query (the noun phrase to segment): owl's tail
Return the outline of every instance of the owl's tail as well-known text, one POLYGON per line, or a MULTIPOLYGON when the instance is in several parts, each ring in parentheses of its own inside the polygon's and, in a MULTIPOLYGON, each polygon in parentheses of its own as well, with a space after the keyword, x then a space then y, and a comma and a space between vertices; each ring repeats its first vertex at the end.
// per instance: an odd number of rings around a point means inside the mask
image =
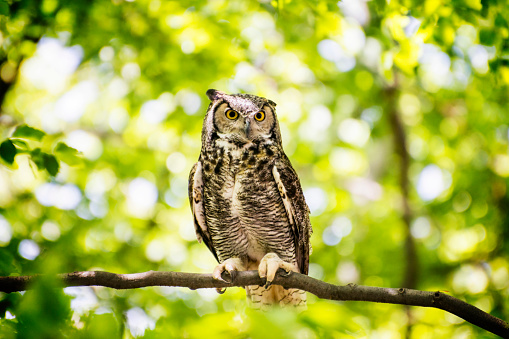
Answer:
POLYGON ((272 285, 268 288, 266 290, 264 286, 246 286, 247 295, 253 309, 268 310, 273 305, 279 304, 282 307, 286 307, 293 308, 299 311, 302 311, 307 309, 306 299, 307 300, 305 291, 297 289, 285 289, 281 286, 277 285, 272 285))

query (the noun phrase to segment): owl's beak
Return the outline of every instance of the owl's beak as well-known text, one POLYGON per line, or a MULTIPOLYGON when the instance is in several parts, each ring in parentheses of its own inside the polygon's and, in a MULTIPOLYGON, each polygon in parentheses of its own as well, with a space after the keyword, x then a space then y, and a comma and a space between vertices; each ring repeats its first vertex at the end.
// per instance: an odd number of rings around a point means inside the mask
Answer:
POLYGON ((245 133, 246 137, 249 137, 250 127, 250 122, 251 121, 247 120, 245 122, 245 133))

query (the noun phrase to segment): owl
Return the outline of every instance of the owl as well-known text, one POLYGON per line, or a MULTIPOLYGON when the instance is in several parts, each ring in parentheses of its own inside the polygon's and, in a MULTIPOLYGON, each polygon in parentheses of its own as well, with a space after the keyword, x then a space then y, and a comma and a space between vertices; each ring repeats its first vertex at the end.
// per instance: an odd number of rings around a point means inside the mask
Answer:
POLYGON ((198 161, 192 168, 189 178, 189 197, 198 242, 203 241, 219 263, 213 271, 213 278, 224 281, 220 275, 225 271, 258 270, 260 277, 266 278, 266 286, 246 286, 247 295, 252 307, 265 310, 271 305, 290 306, 301 309, 306 307, 306 293, 297 289, 288 289, 272 284, 277 270, 281 268, 288 272, 308 273, 311 228, 309 212, 298 177, 283 149, 280 131, 273 101, 250 94, 228 94, 210 88, 206 93, 211 102, 205 116, 202 132, 202 147, 198 161))

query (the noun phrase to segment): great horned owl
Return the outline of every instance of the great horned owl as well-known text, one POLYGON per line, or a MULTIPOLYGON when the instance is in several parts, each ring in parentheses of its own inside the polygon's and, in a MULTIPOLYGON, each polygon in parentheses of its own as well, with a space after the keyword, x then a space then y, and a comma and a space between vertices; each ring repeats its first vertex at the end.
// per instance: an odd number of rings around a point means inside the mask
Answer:
POLYGON ((273 304, 284 306, 306 307, 306 295, 304 291, 293 289, 286 290, 279 286, 271 285, 277 270, 281 269, 308 274, 310 245, 309 238, 312 230, 309 218, 309 209, 305 201, 299 179, 289 160, 283 151, 280 131, 273 101, 246 93, 230 95, 210 88, 206 94, 211 101, 204 120, 202 135, 202 147, 198 162, 192 168, 189 179, 189 196, 197 238, 205 243, 220 264, 212 272, 215 279, 222 280, 221 273, 227 271, 258 270, 260 277, 266 277, 268 283, 264 286, 246 286, 247 294, 254 308, 264 309, 273 304))

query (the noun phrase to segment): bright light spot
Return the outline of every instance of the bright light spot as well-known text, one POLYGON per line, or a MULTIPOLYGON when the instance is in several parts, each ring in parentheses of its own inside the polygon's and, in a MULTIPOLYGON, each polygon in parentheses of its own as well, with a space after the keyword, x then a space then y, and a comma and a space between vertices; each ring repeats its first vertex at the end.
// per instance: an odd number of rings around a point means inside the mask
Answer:
POLYGON ((348 27, 343 30, 342 35, 343 41, 343 45, 350 55, 355 55, 359 53, 365 47, 366 38, 363 30, 359 28, 354 26, 355 27, 348 27))
POLYGON ((438 166, 432 164, 425 167, 421 172, 418 179, 417 186, 417 190, 418 194, 424 201, 428 201, 432 200, 436 198, 447 188, 443 172, 438 166))
POLYGON ((409 20, 408 24, 406 25, 404 29, 405 33, 406 36, 409 37, 413 36, 418 30, 421 24, 421 20, 418 19, 412 16, 408 16, 409 20))
POLYGON ((174 266, 178 266, 183 264, 187 257, 187 247, 182 244, 181 241, 168 241, 167 244, 166 253, 167 251, 166 257, 166 261, 172 265, 174 266))
POLYGON ((181 49, 184 54, 190 54, 194 52, 195 50, 195 45, 193 41, 191 40, 186 40, 181 43, 181 49))
POLYGON ((460 293, 469 292, 473 294, 481 293, 485 291, 488 285, 488 279, 485 272, 481 267, 469 265, 462 265, 460 269, 454 274, 453 285, 456 291, 460 293))
POLYGON ((119 77, 115 77, 109 84, 107 88, 107 93, 113 97, 115 99, 120 99, 124 97, 129 91, 129 87, 127 83, 123 79, 119 77))
POLYGON ((40 249, 38 245, 33 240, 25 239, 20 242, 18 249, 19 254, 24 258, 28 260, 34 260, 40 253, 40 249))
POLYGON ((158 192, 156 186, 151 182, 146 179, 140 177, 131 181, 128 187, 127 199, 127 203, 128 213, 134 216, 141 218, 147 218, 151 213, 154 206, 157 201, 158 196, 158 192))
POLYGON ((12 238, 12 229, 10 224, 1 214, 0 216, 0 246, 5 246, 9 244, 12 238))
POLYGON ((359 271, 354 263, 349 261, 342 261, 338 266, 336 272, 336 276, 340 283, 343 284, 356 283, 359 281, 360 275, 359 271))
POLYGON ((197 291, 201 298, 206 301, 213 301, 217 298, 219 294, 213 289, 198 289, 197 291))
POLYGON ((338 137, 343 141, 356 146, 360 147, 364 146, 369 139, 370 134, 370 130, 369 126, 365 121, 349 118, 344 120, 339 124, 338 129, 338 137))
POLYGON ((304 66, 299 66, 289 74, 289 77, 291 81, 295 84, 301 85, 304 84, 311 84, 315 81, 315 77, 314 74, 308 67, 304 66))
POLYGON ((77 313, 77 314, 82 315, 98 307, 99 305, 98 300, 92 288, 90 287, 68 287, 64 289, 64 293, 70 296, 74 297, 71 301, 71 309, 77 313))
POLYGON ((166 164, 167 168, 173 173, 180 173, 186 169, 187 165, 187 160, 185 156, 182 153, 178 152, 174 152, 167 157, 166 164))
POLYGON ((404 93, 406 94, 401 95, 398 102, 398 107, 401 112, 406 123, 413 125, 415 125, 420 121, 421 117, 420 113, 421 109, 421 105, 420 101, 418 97, 414 95, 409 93, 404 93))
POLYGON ((325 59, 334 62, 338 70, 342 72, 347 72, 354 68, 356 63, 355 58, 347 54, 344 50, 338 43, 334 41, 329 39, 325 39, 318 43, 318 51, 321 56, 325 59))
POLYGON ((85 189, 85 194, 89 199, 94 200, 103 198, 104 193, 113 188, 116 183, 116 177, 114 172, 110 169, 100 170, 91 172, 88 177, 87 182, 85 189))
POLYGON ((320 188, 316 187, 312 187, 304 191, 305 199, 308 205, 313 216, 317 216, 323 213, 327 206, 328 200, 326 193, 320 188))
POLYGON ((330 246, 334 246, 338 244, 341 240, 345 236, 349 235, 352 229, 352 224, 349 218, 345 217, 346 216, 336 217, 331 226, 327 227, 324 231, 322 235, 323 240, 326 245, 330 246))
POLYGON ((132 237, 133 233, 131 225, 127 223, 118 223, 115 227, 114 232, 116 239, 125 242, 129 241, 132 237))
POLYGON ((141 72, 140 68, 138 64, 134 62, 132 62, 125 64, 122 68, 121 73, 123 78, 129 81, 129 80, 133 80, 139 77, 141 73, 141 72))
POLYGON ((5 319, 13 319, 17 318, 9 311, 6 311, 5 314, 5 319))
POLYGON ((441 50, 436 46, 432 44, 424 44, 421 46, 422 52, 419 58, 420 66, 420 75, 425 89, 431 92, 436 92, 439 88, 444 87, 446 88, 452 84, 452 74, 450 70, 451 62, 449 55, 441 50))
POLYGON ((344 15, 357 21, 361 25, 365 25, 369 22, 370 18, 369 10, 365 1, 363 0, 343 0, 336 3, 341 10, 344 15))
POLYGON ((330 163, 333 168, 335 173, 341 175, 357 175, 361 174, 366 169, 368 165, 367 161, 362 153, 352 149, 338 147, 333 149, 330 154, 329 159, 330 163))
POLYGON ((83 51, 80 46, 66 47, 59 40, 52 38, 42 37, 37 45, 37 50, 34 56, 25 61, 22 65, 21 72, 22 76, 26 77, 35 86, 39 88, 44 89, 52 93, 57 93, 61 91, 65 88, 68 78, 75 71, 79 65, 83 56, 83 51))
POLYGON ((61 234, 59 226, 54 222, 52 221, 46 220, 43 224, 41 228, 41 233, 43 237, 47 240, 52 241, 57 241, 61 234))
POLYGON ((140 110, 141 117, 146 121, 150 123, 155 124, 162 122, 168 115, 170 113, 175 109, 175 105, 173 101, 173 96, 169 93, 164 93, 156 100, 152 100, 145 102, 142 106, 140 110))
POLYGON ((470 59, 472 65, 476 72, 483 74, 487 73, 489 69, 488 63, 489 57, 487 50, 483 46, 479 45, 473 45, 468 50, 468 55, 470 59))
POLYGON ((377 70, 379 68, 381 60, 382 48, 381 44, 377 39, 372 37, 368 37, 364 46, 361 57, 364 64, 373 70, 377 70))
POLYGON ((382 115, 382 108, 378 106, 373 106, 362 111, 360 119, 366 122, 367 122, 371 129, 372 128, 373 128, 376 122, 378 122, 380 118, 382 115))
POLYGON ((108 62, 113 60, 114 56, 115 53, 113 48, 110 46, 105 46, 100 50, 99 55, 100 59, 105 62, 108 62))
POLYGON ((66 122, 74 122, 80 119, 85 112, 88 105, 97 100, 99 92, 96 84, 91 81, 83 81, 72 88, 63 95, 55 104, 55 115, 66 122))
POLYGON ((321 139, 325 134, 323 133, 330 125, 332 121, 332 116, 330 110, 326 106, 320 105, 316 105, 311 108, 309 114, 308 119, 300 125, 299 133, 301 137, 307 140, 316 141, 321 139))
POLYGON ((126 127, 129 121, 129 115, 126 109, 121 107, 117 107, 110 111, 108 122, 109 120, 109 125, 113 131, 117 133, 121 133, 126 127))
POLYGON ((182 28, 186 21, 185 17, 182 15, 168 15, 165 20, 165 22, 169 27, 173 29, 177 29, 182 28))
POLYGON ((503 154, 497 154, 494 159, 492 167, 496 174, 502 177, 509 177, 509 155, 503 154))
POLYGON ((155 329, 155 321, 151 318, 141 309, 141 308, 138 307, 129 309, 126 313, 127 322, 127 326, 134 337, 142 336, 147 328, 151 330, 155 329))
POLYGON ((429 236, 431 232, 431 225, 429 221, 426 217, 419 217, 413 221, 411 225, 411 233, 413 237, 417 239, 421 239, 425 238, 429 236))
POLYGON ((375 181, 369 178, 361 177, 355 177, 348 180, 345 185, 348 190, 353 196, 354 202, 360 205, 364 204, 368 201, 375 201, 381 198, 383 193, 383 189, 381 185, 375 181))
POLYGON ((458 258, 465 254, 472 253, 475 249, 477 245, 480 241, 484 240, 485 236, 485 230, 482 225, 476 226, 464 229, 446 232, 443 237, 443 242, 445 245, 447 250, 453 259, 458 258))
POLYGON ((35 194, 37 199, 41 205, 46 206, 54 206, 60 209, 65 210, 70 210, 76 208, 80 202, 82 197, 81 192, 77 186, 70 184, 60 185, 53 183, 46 183, 39 186, 36 190, 35 194))
POLYGON ((186 114, 190 115, 194 115, 199 109, 201 105, 201 99, 199 95, 194 92, 187 90, 180 90, 176 95, 176 99, 179 104, 183 109, 186 114))
POLYGON ((103 149, 102 143, 100 139, 95 135, 85 131, 81 130, 75 130, 69 134, 66 140, 67 145, 74 148, 83 153, 85 157, 91 160, 96 160, 102 155, 103 149))
POLYGON ((157 262, 161 261, 165 256, 165 251, 167 247, 167 243, 166 245, 162 240, 155 239, 150 242, 146 248, 145 253, 146 256, 150 261, 157 262))

